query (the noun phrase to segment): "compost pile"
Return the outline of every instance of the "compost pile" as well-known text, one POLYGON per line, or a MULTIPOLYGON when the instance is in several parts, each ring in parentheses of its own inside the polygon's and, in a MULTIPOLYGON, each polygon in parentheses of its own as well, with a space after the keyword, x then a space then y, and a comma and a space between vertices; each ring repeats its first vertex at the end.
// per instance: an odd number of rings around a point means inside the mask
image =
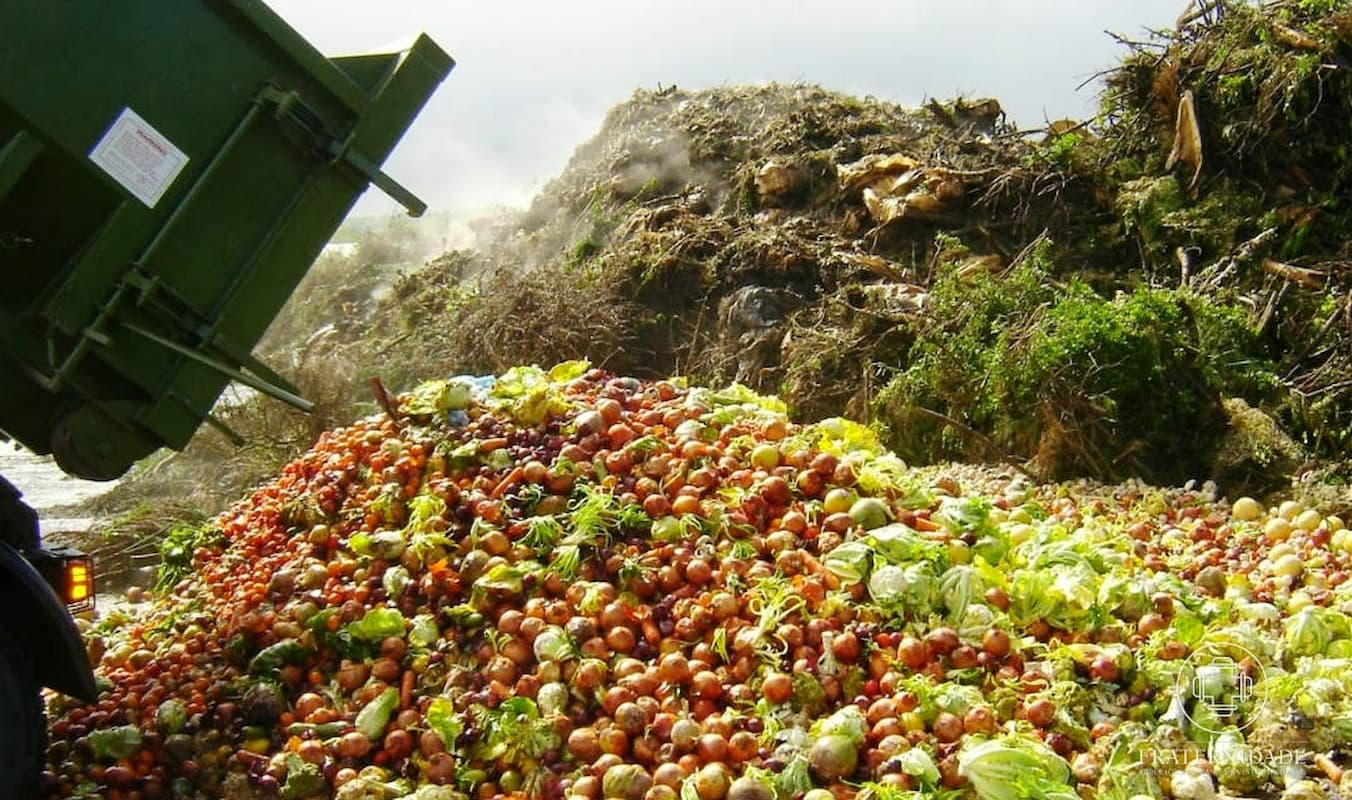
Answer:
POLYGON ((990 98, 959 98, 918 108, 801 85, 644 90, 618 106, 527 211, 483 224, 478 249, 450 253, 402 282, 371 322, 402 366, 494 373, 515 364, 585 358, 619 372, 652 379, 680 372, 716 385, 734 380, 782 397, 800 421, 838 415, 877 424, 889 446, 912 462, 1017 460, 1043 479, 1141 477, 1162 485, 1210 477, 1234 494, 1279 491, 1314 460, 1341 461, 1352 441, 1352 265, 1347 248, 1352 220, 1346 202, 1352 165, 1344 140, 1352 120, 1352 14, 1343 0, 1261 3, 1209 0, 1192 5, 1172 30, 1125 44, 1123 60, 1108 71, 1099 116, 1020 131, 990 98))
POLYGON ((721 390, 624 378, 572 361, 550 369, 515 367, 494 380, 437 380, 391 400, 390 412, 335 430, 211 526, 173 541, 162 593, 136 619, 111 617, 88 632, 103 695, 92 706, 50 700, 49 797, 489 800, 496 797, 638 800, 900 800, 905 797, 1210 799, 1218 792, 1293 799, 1342 796, 1345 748, 1352 747, 1352 584, 1346 581, 1352 539, 1340 520, 1293 504, 1269 510, 1246 498, 1228 504, 1203 492, 1072 484, 1034 489, 1021 477, 969 470, 911 471, 866 428, 838 417, 802 427, 787 421, 782 402, 737 385, 721 390))

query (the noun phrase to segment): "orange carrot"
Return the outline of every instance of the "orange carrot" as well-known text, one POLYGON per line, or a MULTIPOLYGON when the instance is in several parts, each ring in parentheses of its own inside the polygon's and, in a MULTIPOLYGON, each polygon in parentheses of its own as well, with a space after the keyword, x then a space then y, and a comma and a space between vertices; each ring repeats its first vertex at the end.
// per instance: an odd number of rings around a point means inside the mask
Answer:
POLYGON ((401 679, 400 694, 400 708, 405 709, 410 707, 410 705, 415 684, 416 676, 413 670, 409 669, 404 671, 401 679))
POLYGON ((1340 766, 1335 763, 1326 755, 1321 754, 1315 756, 1313 760, 1315 764, 1328 778, 1335 785, 1341 782, 1344 771, 1340 766))
POLYGON ((489 453, 503 448, 507 446, 510 441, 505 437, 493 437, 481 441, 479 445, 479 453, 484 454, 489 453))
POLYGON ((500 499, 517 483, 521 481, 524 474, 524 466, 517 466, 508 473, 497 485, 493 490, 491 494, 491 499, 500 499))

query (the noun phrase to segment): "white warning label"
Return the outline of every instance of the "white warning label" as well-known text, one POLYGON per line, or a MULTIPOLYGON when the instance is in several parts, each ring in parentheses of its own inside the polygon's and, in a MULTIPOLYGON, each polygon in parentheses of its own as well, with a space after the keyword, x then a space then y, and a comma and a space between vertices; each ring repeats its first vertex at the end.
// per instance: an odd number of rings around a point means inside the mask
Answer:
POLYGON ((154 207, 189 160, 188 156, 131 109, 125 107, 89 154, 90 159, 148 207, 154 207))

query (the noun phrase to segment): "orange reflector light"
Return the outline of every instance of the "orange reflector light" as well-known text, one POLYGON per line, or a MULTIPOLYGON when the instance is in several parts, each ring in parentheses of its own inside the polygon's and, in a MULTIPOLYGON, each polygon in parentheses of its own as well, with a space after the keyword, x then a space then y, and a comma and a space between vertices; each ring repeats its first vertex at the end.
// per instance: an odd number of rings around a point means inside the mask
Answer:
POLYGON ((71 603, 76 603, 87 600, 91 593, 92 583, 88 563, 81 561, 70 561, 67 565, 68 577, 66 602, 71 603))

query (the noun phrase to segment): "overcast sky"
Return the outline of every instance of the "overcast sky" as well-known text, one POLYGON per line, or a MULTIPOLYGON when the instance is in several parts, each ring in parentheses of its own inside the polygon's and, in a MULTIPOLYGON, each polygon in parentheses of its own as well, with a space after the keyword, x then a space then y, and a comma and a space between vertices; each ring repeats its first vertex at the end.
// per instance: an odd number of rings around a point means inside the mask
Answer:
MULTIPOLYGON (((915 105, 930 97, 995 96, 1020 127, 1093 114, 1098 85, 1075 89, 1123 53, 1105 30, 1143 39, 1147 28, 1168 28, 1189 2, 1182 0, 839 0, 828 4, 679 0, 505 0, 267 0, 272 7, 322 51, 331 54, 373 50, 426 31, 459 62, 387 163, 387 171, 436 208, 464 211, 525 203, 545 181, 560 171, 575 148, 597 131, 605 112, 640 88, 676 85, 686 88, 804 80, 833 89, 915 105)), ((396 207, 373 189, 358 207, 358 213, 387 213, 396 207)))

